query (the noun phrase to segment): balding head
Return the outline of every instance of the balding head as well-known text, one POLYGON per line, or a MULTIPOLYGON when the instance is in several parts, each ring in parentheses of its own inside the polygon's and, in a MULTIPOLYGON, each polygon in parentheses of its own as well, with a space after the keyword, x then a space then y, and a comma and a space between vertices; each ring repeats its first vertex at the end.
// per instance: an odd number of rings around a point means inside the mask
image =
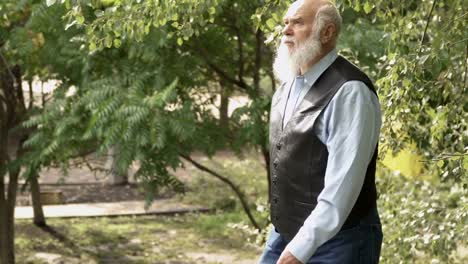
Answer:
POLYGON ((330 3, 329 1, 321 0, 300 0, 293 2, 289 8, 288 9, 286 16, 291 16, 295 14, 301 9, 301 11, 305 12, 312 17, 315 16, 315 15, 317 11, 320 7, 330 3))
POLYGON ((335 5, 331 1, 325 0, 299 0, 291 4, 284 18, 286 26, 283 32, 286 35, 292 33, 287 31, 289 20, 293 20, 298 18, 307 26, 311 26, 305 31, 301 32, 298 29, 298 37, 301 38, 300 34, 303 33, 307 35, 314 33, 318 34, 320 39, 324 45, 330 45, 334 47, 336 44, 336 40, 341 29, 341 17, 335 5))
MULTIPOLYGON (((322 31, 331 30, 330 32, 334 47, 336 45, 336 41, 338 37, 341 30, 342 23, 342 19, 336 6, 330 1, 320 1, 320 4, 317 9, 315 15, 315 24, 316 30, 322 34, 327 33, 322 31)), ((305 0, 308 1, 315 1, 313 0, 305 0)))
POLYGON ((323 0, 298 0, 291 5, 284 18, 284 25, 282 42, 278 50, 274 65, 275 73, 279 79, 283 80, 289 76, 303 73, 310 67, 316 63, 336 46, 336 40, 341 27, 341 17, 335 6, 331 1, 323 0), (289 65, 289 73, 284 69, 285 65, 289 65))

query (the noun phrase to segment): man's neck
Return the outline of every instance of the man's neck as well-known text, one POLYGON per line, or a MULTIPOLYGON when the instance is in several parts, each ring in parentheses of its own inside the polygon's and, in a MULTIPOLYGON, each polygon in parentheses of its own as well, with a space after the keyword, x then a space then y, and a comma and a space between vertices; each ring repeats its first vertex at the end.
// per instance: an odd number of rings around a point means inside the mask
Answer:
POLYGON ((333 47, 329 47, 327 48, 323 48, 321 52, 316 56, 313 58, 306 64, 300 68, 300 75, 303 75, 316 64, 331 51, 335 48, 333 47))

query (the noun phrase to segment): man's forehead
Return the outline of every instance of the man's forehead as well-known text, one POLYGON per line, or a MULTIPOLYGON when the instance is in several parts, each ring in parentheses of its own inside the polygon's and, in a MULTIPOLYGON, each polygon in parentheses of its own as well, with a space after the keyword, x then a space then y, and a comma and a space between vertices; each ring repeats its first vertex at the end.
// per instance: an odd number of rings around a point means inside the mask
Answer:
POLYGON ((304 4, 304 0, 299 0, 292 3, 284 17, 285 18, 289 18, 297 15, 301 8, 304 4))
POLYGON ((328 0, 298 0, 291 4, 284 18, 289 18, 299 16, 314 16, 315 12, 322 6, 326 4, 331 4, 332 2, 328 0))

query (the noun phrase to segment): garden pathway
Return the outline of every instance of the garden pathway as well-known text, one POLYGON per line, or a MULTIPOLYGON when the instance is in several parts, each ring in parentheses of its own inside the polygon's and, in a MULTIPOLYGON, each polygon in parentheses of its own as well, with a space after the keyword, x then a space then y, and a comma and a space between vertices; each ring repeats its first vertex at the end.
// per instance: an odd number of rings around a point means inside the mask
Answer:
MULTIPOLYGON (((105 217, 116 216, 141 215, 158 214, 176 214, 192 212, 207 212, 211 210, 204 207, 184 204, 179 202, 177 198, 157 199, 147 208, 145 208, 145 201, 126 201, 107 203, 82 203, 58 205, 47 205, 43 206, 44 213, 46 218, 60 218, 83 217, 97 217, 101 216, 105 217)), ((33 210, 31 206, 19 206, 15 208, 15 219, 29 219, 33 218, 33 210)))

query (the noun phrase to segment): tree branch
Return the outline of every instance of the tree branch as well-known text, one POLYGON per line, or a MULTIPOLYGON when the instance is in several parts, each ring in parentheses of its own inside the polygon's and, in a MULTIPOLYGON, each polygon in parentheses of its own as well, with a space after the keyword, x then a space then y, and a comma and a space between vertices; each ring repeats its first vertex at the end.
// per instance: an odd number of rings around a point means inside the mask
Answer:
POLYGON ((269 71, 268 73, 271 83, 271 87, 273 94, 276 90, 276 82, 273 71, 269 71))
POLYGON ((260 71, 262 60, 262 54, 263 36, 263 32, 259 29, 257 29, 256 33, 256 37, 255 58, 255 64, 253 73, 254 87, 256 93, 258 93, 260 88, 260 71))
POLYGON ((31 77, 28 81, 29 89, 29 101, 28 110, 31 110, 33 108, 34 102, 33 86, 33 82, 31 77))
POLYGON ((242 80, 238 80, 230 76, 220 68, 218 66, 211 62, 204 56, 205 57, 204 59, 208 66, 217 73, 220 77, 233 84, 245 90, 249 90, 249 86, 242 80))
POLYGON ((26 113, 27 108, 26 107, 22 86, 22 77, 21 68, 19 65, 15 65, 14 69, 13 67, 13 71, 15 78, 16 86, 17 98, 20 108, 19 113, 17 113, 21 116, 26 113))
POLYGON ((5 58, 4 57, 2 52, 0 50, 0 58, 6 69, 6 70, 10 76, 11 79, 14 80, 15 80, 15 76, 12 72, 5 58))
POLYGON ((464 79, 463 83, 465 89, 466 88, 467 82, 468 66, 468 42, 466 46, 465 59, 465 70, 464 79))
POLYGON ((207 65, 222 78, 227 81, 244 90, 249 90, 250 87, 243 81, 243 79, 238 80, 235 78, 231 76, 223 70, 217 65, 210 61, 209 58, 210 57, 204 49, 199 47, 195 47, 194 50, 198 51, 198 52, 201 56, 202 60, 204 60, 207 65))
POLYGON ((243 80, 244 72, 244 57, 243 53, 242 40, 240 30, 238 27, 234 27, 235 32, 236 32, 238 48, 239 55, 238 60, 238 69, 239 67, 238 78, 239 80, 243 80))
POLYGON ((427 34, 428 27, 430 22, 430 20, 432 16, 433 11, 437 2, 437 0, 434 0, 430 11, 428 15, 426 20, 426 24, 422 37, 420 41, 420 46, 419 50, 417 54, 418 56, 421 53, 423 45, 424 40, 427 34))
POLYGON ((442 154, 437 157, 433 158, 434 159, 424 160, 420 160, 419 162, 425 163, 435 161, 445 160, 458 157, 463 157, 468 156, 468 153, 463 153, 459 154, 457 153, 454 153, 450 154, 442 154))
POLYGON ((239 199, 243 207, 243 208, 252 224, 257 230, 261 230, 260 226, 258 225, 250 211, 250 210, 246 201, 244 193, 231 181, 227 178, 212 170, 197 162, 189 157, 189 156, 182 154, 179 153, 180 156, 191 163, 197 168, 203 171, 208 173, 213 176, 217 178, 228 185, 235 192, 239 199))

